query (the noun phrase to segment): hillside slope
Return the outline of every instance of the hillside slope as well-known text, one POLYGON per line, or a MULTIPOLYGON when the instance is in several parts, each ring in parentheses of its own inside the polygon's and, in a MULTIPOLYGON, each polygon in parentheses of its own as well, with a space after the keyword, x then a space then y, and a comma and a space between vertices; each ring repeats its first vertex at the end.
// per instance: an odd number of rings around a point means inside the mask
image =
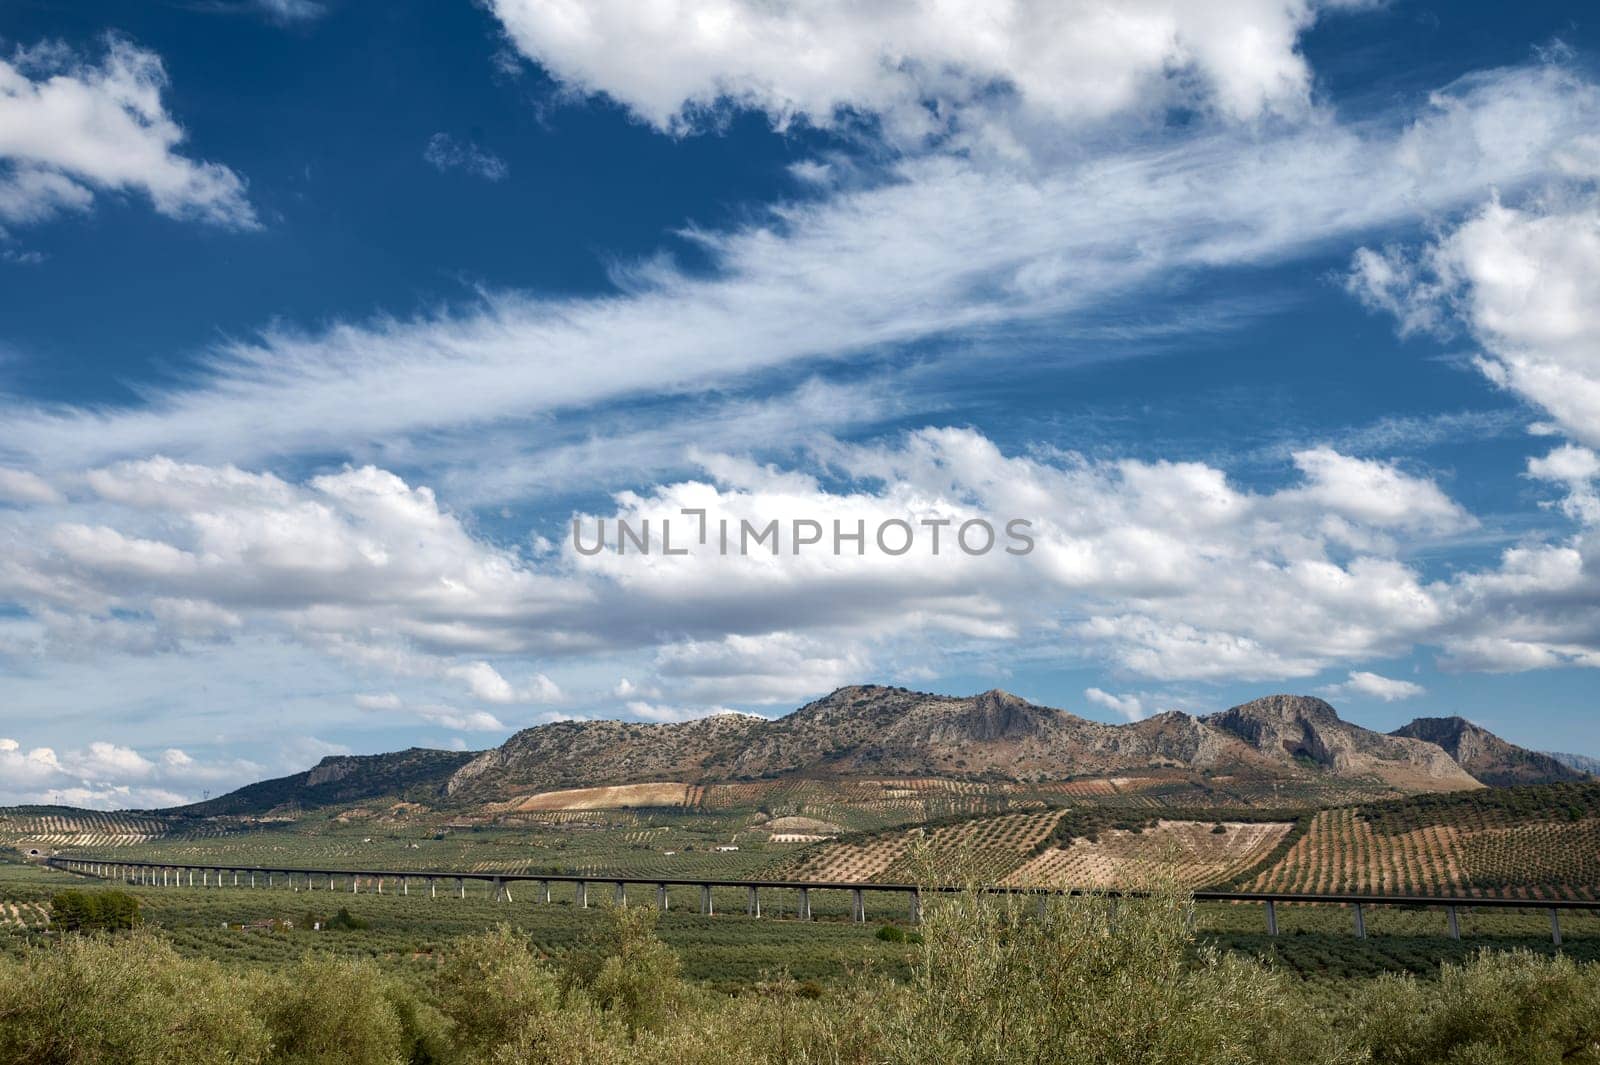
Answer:
POLYGON ((303 810, 385 796, 398 795, 415 789, 435 796, 454 772, 470 761, 476 753, 413 748, 402 751, 375 755, 344 755, 324 757, 317 765, 303 772, 251 784, 217 798, 161 812, 182 817, 257 816, 280 810, 303 810))
MULTIPOLYGON (((1480 783, 1435 742, 1396 734, 1385 735, 1343 721, 1329 703, 1314 697, 1274 694, 1201 719, 1204 723, 1240 738, 1261 754, 1283 766, 1295 764, 1316 765, 1343 776, 1373 775, 1403 791, 1471 789, 1480 783)), ((1516 749, 1496 738, 1505 748, 1516 749)))
POLYGON ((449 780, 446 791, 455 802, 501 801, 545 790, 653 781, 700 783, 757 780, 788 776, 828 778, 893 776, 992 779, 1032 782, 1160 769, 1305 780, 1330 778, 1377 783, 1401 792, 1454 790, 1480 786, 1438 746, 1421 740, 1387 736, 1344 722, 1326 702, 1301 696, 1270 696, 1203 719, 1175 712, 1124 725, 1105 724, 1034 704, 999 689, 961 698, 888 687, 844 687, 777 720, 727 714, 673 725, 573 720, 527 729, 461 767, 449 780))
POLYGON ((1487 730, 1459 716, 1434 718, 1418 718, 1389 735, 1429 741, 1445 750, 1462 768, 1486 785, 1501 787, 1583 780, 1586 774, 1563 764, 1555 758, 1510 744, 1487 730))

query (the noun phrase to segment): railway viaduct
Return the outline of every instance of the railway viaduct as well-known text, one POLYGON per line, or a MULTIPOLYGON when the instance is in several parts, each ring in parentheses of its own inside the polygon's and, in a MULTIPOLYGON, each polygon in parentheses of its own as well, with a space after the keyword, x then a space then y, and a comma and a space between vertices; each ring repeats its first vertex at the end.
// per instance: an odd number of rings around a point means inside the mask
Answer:
MULTIPOLYGON (((438 897, 441 882, 447 893, 466 898, 469 884, 478 885, 498 902, 512 902, 512 888, 531 887, 535 902, 551 903, 553 885, 571 886, 574 906, 588 908, 593 890, 611 889, 613 902, 626 905, 629 888, 654 891, 654 904, 663 910, 669 909, 672 888, 698 889, 700 914, 715 915, 715 889, 744 889, 747 916, 762 917, 762 891, 794 891, 797 900, 793 917, 810 921, 814 892, 849 893, 853 921, 866 922, 866 893, 885 893, 902 896, 909 921, 920 922, 923 895, 973 890, 962 886, 928 886, 903 883, 706 879, 457 871, 299 868, 135 861, 97 856, 51 856, 44 864, 67 873, 156 887, 195 887, 288 888, 337 891, 342 880, 352 893, 360 893, 364 882, 368 891, 383 895, 386 882, 393 894, 408 895, 414 883, 430 897, 438 897)), ((1268 935, 1278 935, 1277 906, 1284 903, 1349 907, 1356 937, 1366 937, 1366 913, 1374 906, 1443 910, 1447 935, 1460 939, 1459 912, 1464 909, 1547 910, 1553 943, 1561 944, 1561 911, 1600 911, 1600 900, 1525 900, 1500 898, 1198 891, 1191 893, 1196 902, 1262 903, 1268 935)), ((1112 901, 1137 894, 1114 891, 986 886, 975 889, 986 894, 1035 896, 1041 908, 1053 897, 1101 897, 1112 901)))

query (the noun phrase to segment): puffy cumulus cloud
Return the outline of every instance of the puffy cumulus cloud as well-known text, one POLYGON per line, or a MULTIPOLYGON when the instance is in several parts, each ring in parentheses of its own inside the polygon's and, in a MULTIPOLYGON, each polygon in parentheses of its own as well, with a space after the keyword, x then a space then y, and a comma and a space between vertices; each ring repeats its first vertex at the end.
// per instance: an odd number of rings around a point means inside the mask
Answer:
POLYGON ((1600 445, 1600 202, 1586 196, 1514 207, 1494 200, 1429 246, 1413 253, 1399 248, 1380 253, 1367 249, 1358 257, 1350 284, 1374 305, 1395 312, 1403 325, 1459 322, 1484 349, 1477 365, 1491 381, 1545 411, 1560 432, 1589 447, 1600 445))
POLYGON ((1102 690, 1096 686, 1085 689, 1084 696, 1090 702, 1116 712, 1131 722, 1144 719, 1149 713, 1140 698, 1133 694, 1118 695, 1102 690))
POLYGON ((628 713, 642 720, 660 723, 680 722, 724 714, 740 714, 745 712, 722 706, 688 706, 666 705, 638 700, 633 700, 624 704, 628 713))
POLYGON ((778 205, 736 229, 689 232, 715 269, 681 270, 663 256, 616 269, 620 293, 600 298, 543 298, 499 292, 470 307, 417 320, 344 323, 314 333, 278 327, 218 349, 209 375, 134 407, 99 410, 5 408, 4 461, 33 470, 79 469, 162 453, 212 464, 257 462, 264 454, 359 454, 378 442, 401 441, 421 463, 459 458, 462 432, 495 427, 512 436, 528 417, 610 409, 634 395, 700 397, 751 382, 751 376, 867 357, 914 344, 987 330, 1071 324, 1123 305, 1155 283, 1167 291, 1206 270, 1275 261, 1339 240, 1479 202, 1491 186, 1518 189, 1557 168, 1555 155, 1600 120, 1600 96, 1591 84, 1556 66, 1498 71, 1447 88, 1423 107, 1351 127, 1329 120, 1258 132, 1226 128, 1177 131, 1154 144, 1098 146, 1038 171, 991 170, 957 155, 898 159, 882 181, 846 184, 828 196, 778 205))
POLYGON ((1423 686, 1412 682, 1391 678, 1367 671, 1351 671, 1346 681, 1323 689, 1329 696, 1365 696, 1389 702, 1412 698, 1425 694, 1426 690, 1423 686))
POLYGON ((260 773, 262 766, 242 760, 214 764, 201 762, 180 749, 169 748, 152 757, 126 746, 104 741, 92 741, 82 748, 60 751, 43 746, 26 749, 14 738, 0 738, 0 803, 55 803, 101 809, 166 807, 194 801, 205 785, 219 781, 240 782, 260 773))
POLYGON ((1406 474, 1387 463, 1344 456, 1326 446, 1293 453, 1293 461, 1306 478, 1306 487, 1285 494, 1288 499, 1298 499, 1332 517, 1354 521, 1382 528, 1447 533, 1471 528, 1475 520, 1433 483, 1406 474))
POLYGON ((512 685, 489 663, 481 660, 445 668, 445 676, 462 681, 474 697, 486 702, 501 704, 557 701, 562 697, 561 688, 543 674, 536 674, 521 688, 512 685))
MULTIPOLYGON (((654 670, 661 685, 681 697, 703 702, 788 703, 851 683, 863 682, 871 673, 870 659, 863 649, 789 632, 775 632, 761 635, 730 634, 719 640, 691 640, 664 646, 655 655, 654 670)), ((625 679, 616 686, 618 696, 635 695, 635 687, 625 679)))
POLYGON ((97 64, 60 45, 48 43, 16 52, 0 64, 0 223, 14 225, 38 222, 64 211, 88 209, 99 191, 144 193, 161 214, 237 228, 255 227, 255 215, 245 195, 245 182, 225 165, 191 160, 177 151, 186 134, 166 110, 161 97, 167 80, 159 57, 124 40, 112 37, 97 64))
MULTIPOLYGON (((907 668, 926 667, 931 647, 1006 649, 995 653, 1070 654, 1161 680, 1295 678, 1432 644, 1465 669, 1529 661, 1493 641, 1545 649, 1542 664, 1591 663, 1600 645, 1591 541, 1518 545, 1491 568, 1428 581, 1405 557, 1469 526, 1472 519, 1431 480, 1321 446, 1295 453, 1289 484, 1252 492, 1207 463, 1092 459, 1069 453, 1009 455, 975 430, 928 428, 885 442, 821 447, 807 473, 716 453, 698 456, 705 476, 618 494, 608 511, 579 515, 558 548, 530 552, 485 542, 423 488, 376 468, 349 469, 298 483, 236 469, 154 461, 107 466, 84 479, 97 492, 95 525, 26 509, 7 513, 17 551, 0 570, 0 587, 62 648, 155 651, 265 629, 389 675, 425 678, 491 706, 559 702, 569 697, 530 661, 617 674, 621 658, 650 652, 649 677, 611 693, 659 719, 734 702, 785 702, 875 674, 911 647, 907 668)), ((485 731, 506 726, 485 710, 456 710, 448 693, 417 700, 444 727, 485 731)), ((394 696, 362 696, 361 708, 422 714, 394 696)), ((1550 470, 1583 472, 1582 456, 1560 455, 1550 470)))
POLYGON ((871 115, 894 141, 914 143, 1013 111, 1023 122, 1076 125, 1131 111, 1149 113, 1174 104, 1205 107, 1232 119, 1252 119, 1269 112, 1299 114, 1308 108, 1311 77, 1296 40, 1318 13, 1312 0, 1261 0, 1207 5, 1171 0, 1129 0, 1112 6, 1092 0, 1005 0, 979 5, 906 0, 877 3, 772 3, 748 0, 642 5, 622 0, 493 0, 492 7, 518 49, 575 92, 606 95, 657 128, 678 133, 715 120, 726 108, 763 110, 780 127, 798 119, 823 127, 871 115))
POLYGON ((1588 448, 1564 444, 1544 456, 1531 458, 1527 465, 1527 475, 1532 478, 1562 485, 1568 493, 1558 503, 1561 510, 1575 520, 1590 526, 1600 525, 1600 497, 1595 486, 1600 480, 1600 455, 1588 448))

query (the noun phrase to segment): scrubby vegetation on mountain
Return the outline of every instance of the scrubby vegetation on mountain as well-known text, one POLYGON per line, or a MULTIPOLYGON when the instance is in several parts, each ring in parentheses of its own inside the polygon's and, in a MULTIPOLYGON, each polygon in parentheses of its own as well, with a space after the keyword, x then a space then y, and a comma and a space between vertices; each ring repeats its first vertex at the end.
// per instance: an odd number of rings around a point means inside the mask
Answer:
POLYGON ((262 815, 279 810, 306 810, 379 797, 404 797, 414 792, 433 800, 450 776, 474 757, 474 753, 412 748, 403 751, 374 755, 342 755, 325 757, 314 767, 303 772, 252 784, 220 797, 162 812, 189 818, 262 815))
POLYGON ((654 781, 683 782, 694 785, 800 776, 822 779, 897 776, 1038 783, 1160 769, 1188 772, 1198 783, 1206 774, 1280 779, 1308 783, 1325 779, 1385 787, 1396 793, 1461 789, 1480 785, 1435 743, 1374 732, 1342 721, 1327 702, 1304 696, 1275 695, 1199 719, 1175 711, 1120 726, 1096 722, 995 690, 968 697, 942 696, 889 687, 845 687, 776 720, 730 714, 670 725, 571 720, 527 729, 462 766, 445 786, 448 797, 457 803, 502 801, 547 790, 654 781))

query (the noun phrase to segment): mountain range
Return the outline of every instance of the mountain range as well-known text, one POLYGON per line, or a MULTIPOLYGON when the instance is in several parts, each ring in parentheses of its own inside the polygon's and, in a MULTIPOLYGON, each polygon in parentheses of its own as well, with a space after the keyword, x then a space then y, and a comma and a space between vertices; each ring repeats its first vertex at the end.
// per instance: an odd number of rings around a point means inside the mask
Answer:
POLYGON ((1027 784, 1165 771, 1217 779, 1250 778, 1299 787, 1357 786, 1403 794, 1579 779, 1588 775, 1549 756, 1520 748, 1461 718, 1420 718, 1388 735, 1345 722, 1325 700, 1303 695, 1272 695, 1202 717, 1173 711, 1116 726, 1036 704, 998 689, 960 698, 870 685, 843 687, 778 719, 731 713, 668 724, 594 720, 556 722, 519 731, 497 748, 475 753, 414 750, 381 755, 331 757, 306 772, 249 786, 216 799, 170 812, 193 816, 244 815, 401 795, 443 807, 482 807, 556 790, 667 781, 698 785, 794 779, 929 777, 1027 784))

